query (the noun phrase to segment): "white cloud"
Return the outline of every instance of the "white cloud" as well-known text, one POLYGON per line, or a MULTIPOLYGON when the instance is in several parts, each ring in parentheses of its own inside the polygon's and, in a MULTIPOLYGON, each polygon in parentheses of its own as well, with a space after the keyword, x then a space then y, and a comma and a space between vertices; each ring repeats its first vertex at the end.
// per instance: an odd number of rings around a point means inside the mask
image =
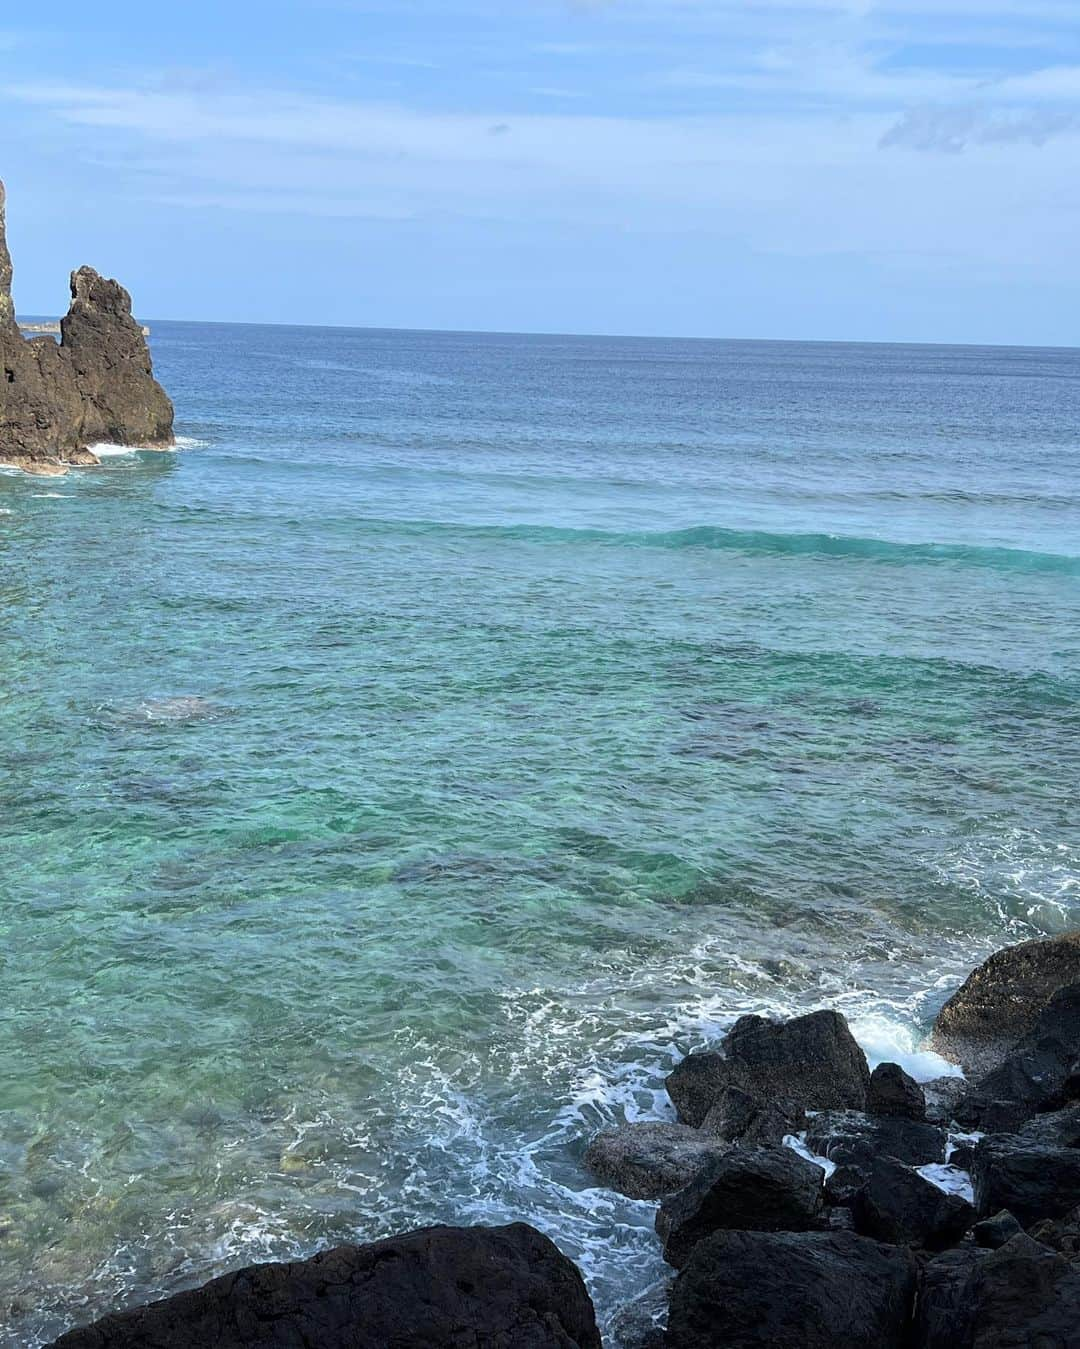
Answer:
POLYGON ((882 137, 880 143, 883 148, 899 147, 923 151, 959 153, 970 146, 1016 143, 1043 146, 1051 139, 1080 132, 1080 111, 1046 109, 1042 108, 1018 113, 996 112, 976 107, 952 107, 930 106, 908 110, 882 137))

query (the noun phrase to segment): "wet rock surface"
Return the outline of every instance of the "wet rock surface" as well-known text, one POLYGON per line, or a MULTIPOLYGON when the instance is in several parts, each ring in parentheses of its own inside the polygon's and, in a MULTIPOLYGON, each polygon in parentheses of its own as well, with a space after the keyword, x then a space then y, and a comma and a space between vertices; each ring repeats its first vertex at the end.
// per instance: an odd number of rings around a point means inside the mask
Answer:
POLYGON ((945 1192, 918 1173, 894 1158, 888 1156, 875 1158, 867 1184, 856 1194, 852 1206, 855 1229, 860 1234, 893 1244, 928 1250, 942 1250, 958 1242, 976 1220, 975 1210, 966 1200, 945 1192))
POLYGON ((1060 988, 1080 982, 1080 933, 1069 933, 1054 939, 1031 941, 1003 949, 990 956, 943 1005, 934 1024, 931 1043, 937 1052, 961 1065, 970 1075, 983 1075, 998 1064, 1020 1040, 1033 1029, 1040 1014, 1060 988))
POLYGON ((664 1259, 678 1269, 685 1262, 696 1243, 718 1229, 797 1231, 815 1228, 822 1222, 824 1170, 788 1148, 736 1148, 708 1166, 688 1187, 662 1202, 657 1218, 657 1230, 664 1242, 664 1259))
POLYGON ((602 1349, 592 1305, 578 1270, 548 1239, 523 1223, 501 1228, 431 1228, 363 1246, 341 1246, 305 1261, 254 1266, 223 1277, 193 1291, 110 1317, 57 1339, 51 1349, 264 1349, 386 1349, 390 1346, 468 1346, 477 1349, 602 1349))
POLYGON ((802 1110, 864 1109, 871 1075, 865 1058, 841 1014, 825 1009, 783 1023, 752 1015, 740 1018, 725 1036, 722 1053, 711 1051, 688 1055, 665 1081, 681 1121, 698 1128, 727 1088, 736 1087, 761 1100, 786 1100, 802 1110))
POLYGON ((60 473, 70 464, 97 464, 89 447, 104 442, 151 448, 167 448, 173 444, 173 405, 153 376, 150 354, 141 328, 132 317, 130 296, 123 287, 86 266, 71 274, 71 307, 61 323, 60 344, 48 336, 25 339, 17 323, 11 295, 12 266, 5 235, 5 191, 0 182, 0 461, 38 473, 60 473))
POLYGON ((721 1140, 680 1124, 643 1122, 630 1124, 598 1134, 590 1143, 584 1158, 586 1165, 602 1183, 622 1194, 635 1199, 653 1199, 683 1188, 693 1180, 709 1162, 723 1155, 729 1146, 721 1140))

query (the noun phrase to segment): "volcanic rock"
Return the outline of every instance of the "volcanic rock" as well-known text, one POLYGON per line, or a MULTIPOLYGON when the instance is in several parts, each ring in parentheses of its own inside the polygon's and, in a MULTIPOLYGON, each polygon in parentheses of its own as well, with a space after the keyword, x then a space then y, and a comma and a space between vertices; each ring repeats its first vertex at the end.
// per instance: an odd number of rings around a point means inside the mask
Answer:
POLYGON ((1063 1257, 1021 1233, 992 1253, 975 1248, 957 1248, 929 1262, 922 1272, 918 1299, 914 1343, 925 1349, 1070 1349, 1077 1344, 1080 1321, 1080 1274, 1063 1257))
POLYGON ((1073 932, 1051 940, 1036 940, 1008 947, 992 955, 970 975, 957 992, 942 1006, 934 1025, 931 1042, 936 1051, 962 1066, 968 1074, 984 1074, 999 1063, 1022 1038, 1029 1033, 1054 994, 1065 985, 1080 982, 1080 933, 1073 932))
POLYGON ((841 1014, 824 1009, 782 1023, 755 1016, 742 1016, 726 1035, 721 1052, 707 1051, 687 1055, 665 1081, 681 1121, 698 1128, 727 1087, 738 1087, 760 1100, 789 1101, 802 1110, 864 1109, 870 1078, 867 1062, 841 1014))
POLYGON ((875 1158, 868 1183, 854 1197, 852 1208, 856 1232, 892 1244, 931 1250, 941 1250, 958 1242, 976 1218, 974 1208, 959 1196, 944 1192, 918 1173, 890 1156, 875 1158))
POLYGON ((748 1231, 800 1231, 818 1228, 822 1219, 824 1170, 786 1147, 737 1148, 709 1164, 687 1187, 662 1201, 655 1226, 664 1243, 664 1259, 676 1268, 682 1267, 696 1243, 718 1229, 738 1229, 748 1231))
POLYGON ((728 1152, 729 1144, 681 1124, 640 1122, 626 1125, 600 1133, 591 1142, 584 1156, 585 1165, 607 1186, 633 1199, 653 1199, 683 1188, 712 1160, 728 1152))
POLYGON ((745 1231, 720 1231, 699 1243, 677 1279, 671 1300, 667 1349, 840 1349, 898 1349, 905 1344, 916 1283, 915 1263, 910 1252, 849 1233, 769 1233, 745 1231))
POLYGON ((779 1144, 786 1136, 800 1133, 806 1126, 805 1112, 791 1099, 766 1100, 735 1086, 723 1089, 706 1116, 701 1126, 702 1132, 727 1141, 762 1144, 779 1144))
POLYGON ((523 1223, 500 1228, 429 1228, 363 1246, 341 1246, 304 1261, 253 1266, 218 1278, 198 1289, 112 1316, 61 1337, 51 1349, 191 1349, 195 1346, 234 1349, 383 1349, 389 1346, 472 1346, 482 1349, 601 1349, 592 1305, 578 1270, 547 1238, 523 1223))
POLYGON ((944 1161, 948 1134, 940 1127, 897 1116, 870 1116, 854 1111, 841 1112, 823 1112, 811 1118, 806 1131, 806 1142, 811 1151, 839 1165, 865 1165, 874 1154, 888 1154, 911 1166, 923 1165, 944 1161))
POLYGON ((1026 1227, 1041 1219, 1062 1217, 1080 1204, 1080 1150, 1042 1145, 1014 1135, 995 1135, 983 1139, 977 1144, 971 1173, 977 1210, 982 1217, 988 1217, 1006 1208, 1026 1227))
POLYGON ((871 1073, 866 1108, 869 1114, 890 1117, 898 1117, 918 1121, 926 1121, 926 1100, 923 1090, 916 1081, 896 1063, 879 1063, 871 1073))
POLYGON ((71 307, 62 322, 60 343, 48 336, 25 339, 17 324, 11 294, 12 266, 5 235, 5 190, 0 182, 0 461, 38 472, 62 472, 69 463, 98 463, 88 447, 104 441, 146 448, 166 448, 174 445, 172 404, 152 375, 152 363, 142 330, 132 317, 130 297, 123 287, 86 266, 71 274, 71 307))

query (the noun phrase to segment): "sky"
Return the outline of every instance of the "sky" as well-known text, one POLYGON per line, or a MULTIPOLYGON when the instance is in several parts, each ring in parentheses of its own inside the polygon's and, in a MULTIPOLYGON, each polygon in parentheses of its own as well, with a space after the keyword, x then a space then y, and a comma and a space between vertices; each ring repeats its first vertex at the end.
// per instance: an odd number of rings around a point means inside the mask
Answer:
POLYGON ((19 312, 52 315, 66 306, 66 272, 87 262, 128 285, 141 317, 391 327, 735 337, 1080 345, 1080 0, 397 0, 196 0, 148 6, 144 0, 54 0, 46 6, 11 5, 0 18, 0 175, 5 179, 19 312))

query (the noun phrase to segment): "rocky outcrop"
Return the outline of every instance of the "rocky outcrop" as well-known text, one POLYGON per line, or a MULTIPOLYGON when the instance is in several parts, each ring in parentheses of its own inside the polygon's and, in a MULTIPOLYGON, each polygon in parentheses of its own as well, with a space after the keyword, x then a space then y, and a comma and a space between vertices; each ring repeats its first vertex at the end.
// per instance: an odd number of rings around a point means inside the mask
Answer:
POLYGON ((885 1062, 877 1065, 871 1074, 867 1102, 867 1112, 873 1115, 904 1118, 923 1122, 926 1118, 926 1097, 921 1086, 897 1064, 885 1062))
POLYGON ((467 1346, 483 1349, 602 1349, 592 1305, 578 1270, 549 1240, 524 1223, 501 1228, 430 1228, 363 1246, 342 1246, 301 1262, 251 1266, 169 1299, 115 1315, 60 1337, 51 1349, 192 1349, 197 1346, 232 1349, 383 1349, 393 1346, 467 1346))
POLYGON ((758 1016, 744 1016, 737 1021, 725 1037, 721 1050, 690 1054, 678 1064, 665 1083, 682 1122, 698 1128, 726 1090, 734 1086, 760 1099, 779 1101, 802 1110, 864 1109, 871 1077, 864 1054, 855 1041, 842 1014, 825 1009, 781 1023, 758 1016))
POLYGON ((860 1165, 878 1153, 890 1155, 911 1166, 944 1162, 948 1136, 943 1128, 896 1116, 868 1116, 858 1111, 841 1112, 822 1112, 812 1119, 806 1132, 806 1142, 811 1151, 839 1165, 860 1165))
POLYGON ((975 1200, 980 1216, 987 1217, 1005 1208, 1026 1226, 1044 1218, 1059 1218, 1080 1205, 1080 1150, 1040 1144, 1012 1135, 993 1135, 980 1141, 975 1149, 972 1172, 975 1200))
POLYGON ((142 330, 132 317, 130 296, 123 287, 86 266, 71 274, 71 307, 62 322, 60 343, 47 336, 24 338, 17 324, 11 293, 12 267, 5 234, 5 191, 0 182, 0 461, 35 472, 62 473, 70 464, 97 464, 89 447, 102 441, 159 450, 173 446, 173 405, 153 376, 150 354, 142 330))
POLYGON ((1058 990, 1069 984, 1080 983, 1080 933, 1072 932, 1051 940, 1035 940, 1009 947, 991 955, 942 1006, 932 1032, 932 1047, 945 1057, 959 1063, 969 1075, 981 1076, 999 1064, 1025 1035, 1031 1033, 1040 1014, 1058 990))

